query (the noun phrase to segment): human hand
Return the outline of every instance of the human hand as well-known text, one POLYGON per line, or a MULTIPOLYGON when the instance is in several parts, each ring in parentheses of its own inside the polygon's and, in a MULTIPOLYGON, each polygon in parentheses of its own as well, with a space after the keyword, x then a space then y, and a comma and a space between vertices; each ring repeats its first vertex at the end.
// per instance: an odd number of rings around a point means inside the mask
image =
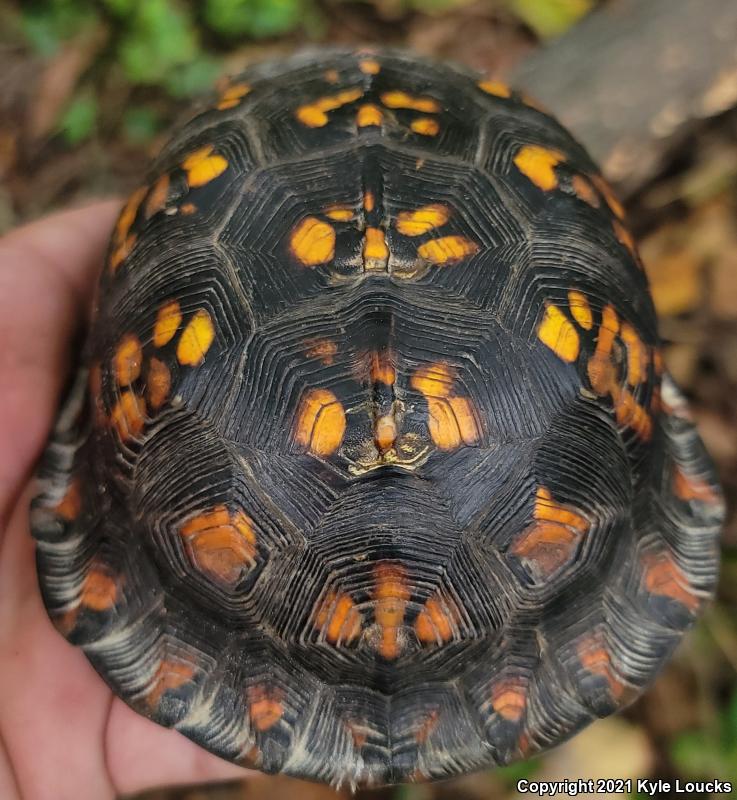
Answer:
POLYGON ((110 201, 58 214, 16 230, 0 240, 0 799, 22 797, 28 800, 102 800, 164 784, 193 783, 243 777, 249 773, 206 752, 173 730, 167 730, 136 714, 110 691, 79 650, 70 646, 54 628, 45 611, 37 584, 33 543, 29 528, 29 480, 53 422, 63 383, 72 363, 70 341, 85 317, 119 203, 110 201))

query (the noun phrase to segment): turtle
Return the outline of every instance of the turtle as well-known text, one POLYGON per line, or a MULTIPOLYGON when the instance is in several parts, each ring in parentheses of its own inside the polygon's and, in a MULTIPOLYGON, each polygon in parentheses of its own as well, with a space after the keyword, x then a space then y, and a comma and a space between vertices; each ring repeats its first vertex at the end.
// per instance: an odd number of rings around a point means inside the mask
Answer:
POLYGON ((683 396, 666 371, 646 275, 622 205, 582 146, 532 98, 472 71, 397 50, 311 51, 256 65, 228 80, 174 133, 120 213, 100 276, 89 331, 38 472, 32 519, 41 591, 52 622, 132 708, 234 763, 336 785, 372 786, 446 778, 523 759, 560 743, 594 720, 626 707, 653 679, 716 589, 723 502, 718 482, 683 396))

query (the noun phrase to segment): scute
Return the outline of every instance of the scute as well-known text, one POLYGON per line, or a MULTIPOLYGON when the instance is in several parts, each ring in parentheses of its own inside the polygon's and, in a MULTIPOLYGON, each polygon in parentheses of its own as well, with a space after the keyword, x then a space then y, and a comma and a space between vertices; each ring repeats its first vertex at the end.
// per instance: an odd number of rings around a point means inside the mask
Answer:
POLYGON ((399 52, 353 53, 334 51, 256 66, 232 80, 208 106, 176 132, 121 213, 101 276, 96 311, 82 361, 41 464, 32 520, 43 599, 59 631, 83 650, 112 689, 139 712, 239 764, 341 785, 375 785, 442 778, 523 758, 558 743, 592 720, 625 706, 652 680, 715 589, 722 497, 682 396, 663 370, 653 306, 622 208, 586 153, 559 124, 506 86, 399 52))

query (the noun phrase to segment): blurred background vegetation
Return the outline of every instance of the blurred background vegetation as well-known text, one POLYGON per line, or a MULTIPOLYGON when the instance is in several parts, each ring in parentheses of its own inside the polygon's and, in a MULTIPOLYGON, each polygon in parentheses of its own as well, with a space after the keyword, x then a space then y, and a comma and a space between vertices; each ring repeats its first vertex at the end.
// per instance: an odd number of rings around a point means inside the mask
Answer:
MULTIPOLYGON (((21 3, 0 1, 0 232, 47 211, 92 196, 126 193, 137 184, 170 125, 193 97, 210 88, 219 76, 311 43, 394 45, 453 60, 495 76, 524 75, 524 64, 534 64, 543 83, 559 69, 574 90, 541 96, 577 132, 583 134, 576 103, 596 109, 604 90, 585 79, 594 72, 612 87, 612 99, 638 87, 620 85, 592 44, 586 21, 611 10, 612 35, 619 53, 649 53, 648 31, 671 25, 688 3, 700 9, 703 24, 737 50, 737 29, 724 31, 712 12, 721 0, 670 0, 669 11, 650 28, 615 12, 621 7, 656 7, 652 0, 481 0, 39 0, 21 3), (545 47, 552 56, 549 67, 534 60, 545 47)), ((668 367, 691 398, 700 430, 720 470, 731 510, 724 536, 724 563, 719 597, 652 688, 623 715, 600 722, 546 756, 510 768, 435 785, 411 786, 360 793, 362 797, 398 800, 481 800, 514 797, 517 778, 640 777, 737 779, 737 469, 737 112, 737 60, 714 64, 713 77, 690 81, 699 71, 698 58, 680 59, 671 45, 664 57, 677 65, 678 85, 694 84, 689 103, 704 99, 705 110, 677 126, 673 121, 675 99, 664 98, 665 116, 649 116, 625 146, 634 149, 648 136, 658 155, 647 172, 623 172, 616 147, 596 154, 625 197, 632 226, 638 236, 660 317, 668 367)), ((326 799, 345 796, 328 788, 280 778, 264 778, 222 787, 163 790, 146 794, 147 800, 326 799)), ((642 83, 655 82, 661 63, 641 71, 642 83)), ((606 137, 594 130, 585 141, 595 150, 606 137)), ((676 28, 671 41, 697 39, 676 28)), ((535 69, 528 88, 535 93, 535 69)))

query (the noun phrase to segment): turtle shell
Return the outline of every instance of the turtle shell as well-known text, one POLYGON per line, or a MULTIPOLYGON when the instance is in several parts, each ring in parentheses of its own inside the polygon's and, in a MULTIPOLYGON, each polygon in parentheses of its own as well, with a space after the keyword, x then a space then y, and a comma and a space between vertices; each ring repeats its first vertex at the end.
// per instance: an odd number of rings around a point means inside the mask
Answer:
POLYGON ((550 115, 503 84, 400 53, 327 52, 257 66, 223 86, 214 103, 178 130, 120 214, 103 272, 85 353, 43 461, 33 515, 41 589, 58 630, 82 649, 113 690, 138 711, 237 763, 337 784, 366 785, 441 778, 529 756, 630 702, 652 680, 714 589, 723 506, 715 477, 681 396, 664 370, 647 281, 619 202, 586 153, 550 115))

